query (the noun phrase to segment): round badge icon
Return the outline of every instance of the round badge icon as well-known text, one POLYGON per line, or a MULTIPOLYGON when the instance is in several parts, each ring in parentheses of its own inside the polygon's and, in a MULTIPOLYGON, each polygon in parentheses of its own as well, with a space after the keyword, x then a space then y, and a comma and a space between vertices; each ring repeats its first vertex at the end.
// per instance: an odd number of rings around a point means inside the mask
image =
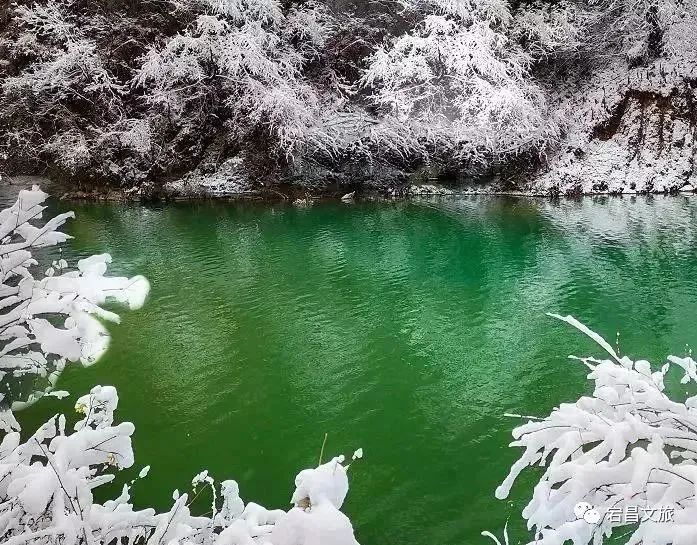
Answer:
POLYGON ((601 515, 599 511, 593 508, 588 510, 584 513, 583 518, 587 523, 595 525, 599 523, 601 519, 601 515))
POLYGON ((589 511, 593 509, 592 505, 586 502, 578 502, 574 508, 574 513, 577 519, 584 518, 585 514, 589 511))

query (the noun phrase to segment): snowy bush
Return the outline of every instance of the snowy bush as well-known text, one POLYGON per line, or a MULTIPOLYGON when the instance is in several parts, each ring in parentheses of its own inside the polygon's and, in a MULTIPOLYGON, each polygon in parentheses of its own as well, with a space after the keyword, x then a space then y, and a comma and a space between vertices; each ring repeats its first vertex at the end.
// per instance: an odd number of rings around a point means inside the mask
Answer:
MULTIPOLYGON (((45 270, 33 254, 43 248, 63 243, 71 237, 58 230, 73 214, 67 212, 42 222, 47 195, 35 187, 31 190, 21 191, 15 204, 0 213, 0 378, 5 386, 26 377, 34 383, 41 377, 47 380, 47 392, 53 386, 60 373, 69 362, 79 362, 86 366, 94 363, 107 349, 109 337, 100 320, 118 321, 119 317, 101 306, 109 299, 137 308, 142 305, 149 290, 147 279, 138 276, 130 279, 104 276, 112 258, 107 254, 93 256, 79 261, 74 269, 63 258, 55 260, 45 270)), ((40 390, 29 397, 31 401, 42 395, 40 390)))
MULTIPOLYGON (((189 495, 175 492, 173 505, 169 512, 158 514, 152 509, 136 510, 131 503, 130 486, 125 484, 119 497, 101 504, 94 502, 93 489, 115 480, 113 470, 133 467, 134 460, 131 438, 135 430, 132 423, 114 423, 114 412, 118 405, 117 391, 111 386, 96 386, 90 393, 79 398, 74 408, 85 417, 69 430, 64 415, 54 416, 22 443, 19 432, 7 430, 0 444, 0 534, 5 545, 41 544, 86 545, 90 544, 213 545, 357 545, 350 521, 340 510, 348 491, 347 468, 343 455, 315 468, 300 472, 295 481, 296 488, 291 500, 294 506, 289 511, 269 510, 255 503, 246 504, 240 499, 238 483, 229 479, 217 486, 214 479, 205 470, 192 479, 193 492, 202 487, 210 487, 212 494, 210 517, 191 515, 189 495)), ((139 472, 139 478, 145 478, 150 469, 148 465, 139 472)), ((354 459, 363 455, 358 450, 354 459)))
POLYGON ((32 56, 34 61, 19 75, 7 78, 2 84, 4 92, 16 97, 32 97, 39 108, 48 110, 58 108, 60 103, 69 100, 99 101, 108 104, 116 101, 123 88, 104 66, 95 42, 87 36, 81 27, 66 14, 68 8, 56 0, 49 0, 45 5, 38 3, 28 6, 17 6, 15 11, 18 24, 23 31, 20 38, 10 45, 16 54, 32 56))
POLYGON ((684 9, 681 0, 595 0, 589 3, 597 15, 596 25, 602 37, 598 44, 605 48, 612 47, 616 52, 626 55, 631 62, 645 62, 651 58, 660 55, 662 47, 663 35, 669 25, 679 18, 684 9))
POLYGON ((408 0, 407 6, 424 16, 413 30, 397 38, 393 44, 379 49, 372 57, 361 83, 374 89, 373 100, 396 116, 414 130, 420 131, 424 137, 452 150, 456 157, 465 160, 478 160, 525 151, 556 135, 556 127, 547 123, 545 116, 546 102, 543 92, 531 80, 529 73, 532 58, 507 37, 507 30, 512 18, 506 2, 495 0, 474 0, 466 2, 443 0, 408 0))
POLYGON ((45 108, 55 107, 61 101, 73 98, 86 100, 90 97, 98 97, 103 100, 113 99, 122 89, 110 73, 104 68, 96 50, 96 45, 88 39, 68 39, 63 48, 54 51, 49 60, 37 63, 30 69, 20 76, 9 78, 3 83, 5 92, 18 94, 23 90, 35 97, 40 105, 45 108))
POLYGON ((136 85, 144 89, 151 104, 159 106, 184 124, 192 109, 198 116, 205 115, 205 108, 219 111, 223 116, 232 120, 235 130, 243 135, 259 127, 276 140, 277 150, 289 157, 302 145, 319 116, 320 98, 316 90, 302 77, 303 65, 321 52, 331 23, 327 12, 314 3, 284 11, 277 0, 191 0, 179 6, 196 14, 195 22, 186 30, 170 39, 164 48, 150 50, 134 80, 136 85))
POLYGON ((610 355, 606 360, 589 357, 573 358, 590 369, 589 377, 595 384, 593 394, 570 404, 563 404, 544 419, 531 420, 515 429, 513 445, 525 450, 495 494, 500 499, 508 497, 512 484, 527 466, 539 465, 545 469, 523 514, 535 535, 534 543, 540 545, 561 545, 570 540, 574 545, 601 544, 611 537, 628 536, 627 545, 691 545, 697 542, 697 503, 695 499, 697 480, 697 396, 674 401, 666 394, 664 380, 672 365, 680 368, 684 374, 680 384, 697 383, 697 363, 690 357, 680 358, 669 355, 667 363, 655 370, 648 361, 620 357, 608 342, 573 318, 553 315, 575 327, 597 342, 610 355))
POLYGON ((17 5, 13 11, 17 38, 4 45, 17 69, 0 83, 0 125, 5 124, 10 129, 1 135, 0 147, 4 147, 11 156, 30 155, 32 161, 49 158, 72 175, 89 166, 94 157, 90 134, 99 132, 99 125, 112 116, 121 115, 123 95, 125 88, 104 61, 103 52, 91 32, 91 26, 81 24, 71 12, 71 5, 60 0, 50 0, 45 3, 33 3, 29 5, 17 5))
POLYGON ((564 1, 552 5, 538 0, 522 7, 516 15, 511 31, 511 36, 531 55, 535 58, 541 58, 562 53, 571 53, 577 51, 587 39, 586 34, 588 22, 588 16, 586 12, 575 5, 564 1))

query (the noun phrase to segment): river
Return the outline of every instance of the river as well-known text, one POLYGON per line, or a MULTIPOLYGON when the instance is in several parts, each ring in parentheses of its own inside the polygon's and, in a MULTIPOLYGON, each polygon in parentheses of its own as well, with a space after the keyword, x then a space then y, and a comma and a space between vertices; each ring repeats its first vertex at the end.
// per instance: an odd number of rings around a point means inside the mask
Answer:
MULTIPOLYGON (((346 508, 362 545, 471 545, 489 542, 479 534, 486 529, 500 535, 508 518, 513 543, 526 538, 519 514, 530 493, 531 477, 517 484, 511 501, 497 501, 492 494, 519 452, 507 446, 516 421, 504 416, 507 412, 540 415, 589 391, 583 368, 566 356, 600 354, 590 341, 545 313, 572 314, 619 346, 621 352, 661 363, 668 353, 682 355, 697 338, 697 197, 592 198, 554 202, 521 198, 475 197, 388 203, 320 204, 307 208, 270 204, 192 203, 153 207, 112 204, 53 203, 54 210, 74 209, 78 216, 66 229, 75 238, 65 252, 70 259, 106 251, 114 256, 113 273, 146 275, 153 285, 150 300, 140 312, 122 312, 122 324, 108 326, 113 335, 111 351, 92 368, 68 368, 57 386, 74 394, 67 400, 45 399, 19 415, 26 431, 58 411, 71 411, 76 396, 96 384, 115 384, 121 397, 118 419, 135 422, 136 466, 119 477, 119 484, 135 476, 143 465, 153 466, 147 478, 134 484, 135 505, 169 508, 173 489, 186 490, 193 475, 206 468, 219 479, 236 478, 243 498, 271 507, 287 507, 296 471, 316 464, 326 431, 326 454, 350 453, 362 446, 366 456, 350 468, 351 488, 346 508)), ((205 513, 208 498, 193 507, 205 513)))

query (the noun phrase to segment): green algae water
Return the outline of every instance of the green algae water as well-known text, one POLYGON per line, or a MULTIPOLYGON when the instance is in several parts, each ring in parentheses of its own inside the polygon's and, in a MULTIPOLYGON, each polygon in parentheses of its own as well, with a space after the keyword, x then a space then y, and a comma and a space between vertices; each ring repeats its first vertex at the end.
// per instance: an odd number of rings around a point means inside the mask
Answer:
MULTIPOLYGON (((571 401, 590 390, 583 368, 566 356, 601 354, 591 341, 545 313, 572 314, 603 335, 623 353, 660 363, 667 354, 683 355, 697 339, 697 199, 687 197, 602 199, 558 202, 484 197, 396 203, 320 204, 307 208, 278 205, 203 203, 158 207, 57 203, 56 210, 74 209, 78 216, 66 229, 75 238, 65 252, 70 259, 108 251, 114 258, 111 274, 145 274, 153 284, 150 299, 140 312, 120 311, 122 324, 108 326, 113 335, 110 352, 92 368, 68 368, 56 386, 73 394, 66 400, 44 399, 19 415, 26 432, 59 410, 71 413, 75 398, 97 384, 113 384, 121 395, 117 419, 135 422, 135 464, 102 494, 113 494, 145 465, 153 466, 147 478, 133 485, 135 505, 169 509, 173 489, 188 490, 193 476, 206 467, 217 479, 238 479, 243 499, 271 507, 287 507, 297 471, 315 465, 326 433, 325 455, 349 454, 361 446, 366 456, 350 469, 351 488, 346 508, 362 545, 469 545, 490 542, 479 534, 486 529, 500 536, 508 519, 512 544, 528 538, 519 514, 531 492, 532 474, 517 483, 510 501, 497 501, 492 494, 520 452, 507 446, 517 421, 504 416, 505 412, 544 416, 560 402, 571 401)), ((197 499, 192 510, 208 511, 209 498, 197 499)))

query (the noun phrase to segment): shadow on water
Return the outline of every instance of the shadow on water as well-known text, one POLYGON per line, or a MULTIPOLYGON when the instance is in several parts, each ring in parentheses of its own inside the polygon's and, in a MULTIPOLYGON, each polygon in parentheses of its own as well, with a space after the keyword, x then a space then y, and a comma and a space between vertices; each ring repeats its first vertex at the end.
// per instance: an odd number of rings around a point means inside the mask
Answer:
MULTIPOLYGON (((244 498, 275 507, 287 505, 295 471, 315 463, 325 431, 330 435, 325 452, 348 454, 363 446, 366 458, 351 469, 352 488, 347 508, 362 544, 472 544, 486 542, 479 532, 487 529, 499 534, 509 516, 513 542, 525 536, 519 513, 531 488, 519 484, 511 501, 496 501, 492 494, 518 453, 507 446, 514 423, 503 413, 546 414, 561 401, 571 401, 589 389, 583 370, 567 360, 567 354, 600 354, 586 338, 545 316, 546 311, 575 315, 614 342, 618 331, 621 351, 659 361, 669 353, 684 354, 686 343, 696 339, 697 200, 679 197, 564 201, 480 197, 391 203, 324 204, 305 209, 279 205, 185 204, 160 208, 89 204, 73 206, 79 218, 70 225, 72 257, 107 251, 115 257, 114 273, 147 275, 153 286, 150 300, 142 311, 122 314, 124 323, 112 329, 113 347, 104 359, 92 368, 66 370, 58 386, 76 395, 96 384, 115 384, 122 398, 118 417, 135 422, 136 467, 119 481, 132 477, 143 465, 153 465, 149 476, 133 488, 136 504, 168 508, 173 488, 186 489, 191 477, 205 467, 219 478, 237 478, 244 498)), ((58 410, 69 411, 72 400, 46 400, 20 415, 27 430, 58 410)))

